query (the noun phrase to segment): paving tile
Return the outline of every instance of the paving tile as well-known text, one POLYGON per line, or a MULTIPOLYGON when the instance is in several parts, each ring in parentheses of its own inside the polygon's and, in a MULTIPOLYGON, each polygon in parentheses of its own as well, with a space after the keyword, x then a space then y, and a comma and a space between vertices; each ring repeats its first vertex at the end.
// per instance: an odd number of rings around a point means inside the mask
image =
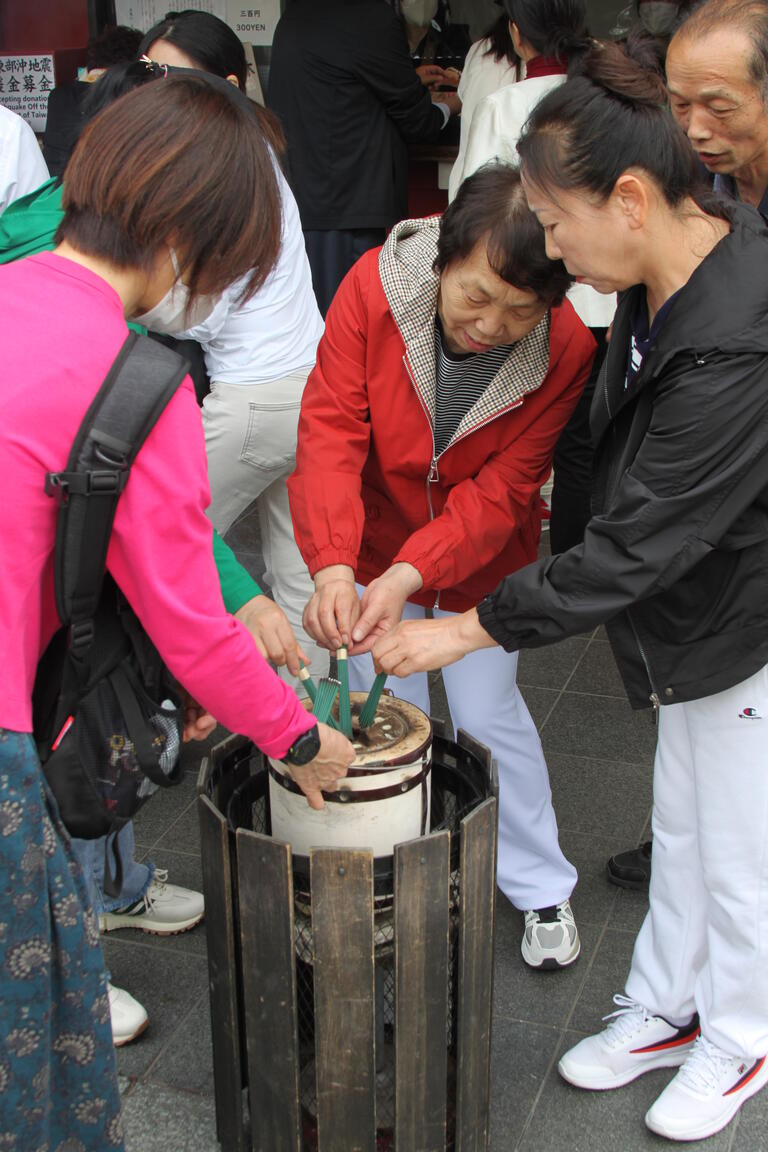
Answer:
POLYGON ((608 929, 604 933, 595 954, 569 1023, 569 1027, 588 1034, 601 1030, 603 1026, 603 1017, 615 1009, 612 1000, 613 994, 622 993, 629 970, 636 933, 608 929))
MULTIPOLYGON (((204 956, 187 955, 140 944, 116 942, 108 937, 102 941, 106 965, 109 969, 112 983, 130 992, 145 1008, 149 1016, 149 1027, 136 1041, 117 1050, 118 1071, 122 1076, 143 1077, 159 1055, 170 1043, 192 1008, 200 1002, 208 987, 207 961, 204 956)), ((190 1061, 197 1059, 197 1054, 190 1054, 190 1061)))
POLYGON ((573 692, 615 697, 626 700, 626 692, 612 653, 610 645, 606 640, 592 639, 568 683, 568 690, 573 692))
POLYGON ((648 910, 648 893, 616 888, 617 898, 612 910, 609 922, 609 927, 625 931, 637 933, 642 925, 648 910))
POLYGON ((212 1098, 149 1084, 141 1084, 124 1100, 123 1115, 126 1138, 126 1152, 220 1152, 216 1137, 215 1110, 212 1098))
POLYGON ((511 1152, 521 1134, 536 1097, 540 1083, 548 1068, 558 1044, 560 1034, 558 1030, 531 1024, 496 1019, 493 1025, 492 1050, 490 1152, 511 1152))
POLYGON ((233 549, 239 560, 241 552, 251 552, 261 555, 260 522, 258 508, 254 502, 245 512, 241 514, 225 535, 226 543, 233 549))
POLYGON ((207 989, 183 1021, 147 1075, 146 1080, 154 1084, 162 1084, 212 1096, 214 1092, 212 1047, 209 997, 207 989))
POLYGON ((163 849, 179 853, 191 854, 199 857, 200 851, 199 817, 197 800, 193 790, 193 799, 181 812, 177 818, 162 834, 156 842, 153 849, 153 856, 163 849))
POLYGON ((535 649, 521 651, 519 655, 518 674, 518 685, 561 690, 569 681, 587 649, 588 641, 582 637, 564 640, 558 643, 535 649))
POLYGON ((608 697, 583 695, 566 691, 560 697, 542 733, 545 754, 559 753, 618 762, 650 764, 654 755, 657 730, 649 712, 634 712, 626 701, 608 697))
POLYGON ((188 807, 194 803, 196 792, 194 772, 185 771, 178 784, 170 789, 159 789, 140 810, 134 819, 134 828, 136 843, 145 849, 151 847, 159 841, 188 807))
POLYGON ((768 1090, 764 1089, 743 1105, 736 1119, 730 1127, 732 1134, 732 1143, 729 1152, 766 1152, 768 1148, 768 1090))
MULTIPOLYGON (((620 1090, 605 1092, 586 1092, 565 1084, 554 1067, 550 1072, 532 1118, 522 1138, 517 1145, 518 1152, 603 1152, 663 1152, 671 1147, 669 1142, 651 1133, 644 1124, 644 1114, 672 1077, 672 1070, 662 1070, 646 1074, 620 1090)), ((684 1146, 692 1152, 727 1152, 729 1139, 725 1132, 704 1141, 695 1141, 684 1146)), ((580 1035, 566 1032, 563 1050, 578 1042, 580 1035)))
POLYGON ((533 687, 520 685, 520 690, 533 720, 542 736, 543 741, 546 726, 550 721, 551 715, 559 696, 558 690, 533 687))
MULTIPOLYGON (((547 760, 555 810, 560 828, 611 836, 615 841, 610 852, 620 851, 637 843, 648 818, 652 800, 652 770, 650 764, 630 764, 548 751, 547 760)), ((551 728, 559 722, 557 710, 541 736, 549 747, 551 728)))
POLYGON ((589 961, 600 935, 600 929, 589 924, 580 926, 581 954, 577 961, 565 969, 554 971, 537 971, 527 966, 522 958, 520 950, 523 923, 521 915, 502 895, 498 893, 496 928, 494 980, 494 1016, 553 1027, 564 1027, 587 976, 589 961))

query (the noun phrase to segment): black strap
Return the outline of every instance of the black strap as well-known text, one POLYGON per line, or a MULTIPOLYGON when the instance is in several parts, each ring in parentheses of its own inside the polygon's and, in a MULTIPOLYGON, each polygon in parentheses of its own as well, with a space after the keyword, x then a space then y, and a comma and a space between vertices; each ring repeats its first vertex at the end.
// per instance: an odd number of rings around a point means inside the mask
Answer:
POLYGON ((131 465, 155 423, 186 375, 187 363, 173 351, 145 337, 130 333, 81 423, 65 471, 46 476, 46 491, 59 499, 55 555, 55 589, 57 610, 62 623, 69 626, 69 647, 81 688, 88 681, 90 652, 94 635, 93 620, 101 591, 106 565, 106 558, 119 496, 126 485, 131 465))

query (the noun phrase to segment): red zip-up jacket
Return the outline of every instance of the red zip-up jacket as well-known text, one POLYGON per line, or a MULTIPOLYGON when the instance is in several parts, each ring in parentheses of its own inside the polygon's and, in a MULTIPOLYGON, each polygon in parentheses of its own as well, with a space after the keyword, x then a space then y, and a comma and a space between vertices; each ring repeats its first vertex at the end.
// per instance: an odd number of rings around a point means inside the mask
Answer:
POLYGON ((539 491, 550 472, 554 447, 588 377, 596 344, 567 301, 552 310, 530 335, 519 342, 486 391, 461 422, 447 448, 435 460, 433 433, 435 396, 434 327, 439 277, 432 269, 439 226, 438 217, 399 223, 383 247, 366 253, 346 276, 330 308, 317 360, 304 392, 299 426, 297 466, 288 483, 296 539, 311 574, 333 564, 351 565, 360 584, 367 584, 397 562, 410 562, 422 574, 423 588, 409 598, 415 603, 461 612, 475 604, 506 575, 536 559, 540 532, 539 491))

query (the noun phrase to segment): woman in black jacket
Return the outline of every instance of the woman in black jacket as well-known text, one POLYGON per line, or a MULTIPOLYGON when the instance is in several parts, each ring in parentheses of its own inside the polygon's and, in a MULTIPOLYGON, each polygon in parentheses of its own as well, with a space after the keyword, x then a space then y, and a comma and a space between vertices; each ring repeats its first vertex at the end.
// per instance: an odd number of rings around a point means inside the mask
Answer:
POLYGON ((554 90, 535 108, 519 146, 526 196, 546 231, 548 255, 563 259, 572 274, 602 291, 623 292, 591 414, 596 460, 593 513, 582 545, 511 574, 477 609, 448 621, 401 624, 373 648, 378 666, 400 675, 441 666, 477 648, 499 644, 508 649, 544 645, 605 623, 631 703, 658 709, 659 733, 654 777, 653 858, 649 912, 638 937, 626 987, 605 1031, 584 1040, 560 1059, 559 1070, 569 1082, 590 1090, 620 1087, 651 1068, 683 1066, 645 1116, 650 1129, 673 1140, 694 1140, 719 1131, 768 1079, 768 691, 768 230, 756 211, 739 205, 724 206, 697 189, 693 155, 667 110, 663 82, 610 45, 593 49, 581 76, 554 90))

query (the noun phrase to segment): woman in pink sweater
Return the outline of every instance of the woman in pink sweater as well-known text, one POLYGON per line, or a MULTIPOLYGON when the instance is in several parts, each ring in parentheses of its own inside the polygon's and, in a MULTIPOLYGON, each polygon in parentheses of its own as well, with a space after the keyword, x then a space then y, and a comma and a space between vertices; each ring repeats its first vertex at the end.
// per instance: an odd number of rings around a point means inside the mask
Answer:
MULTIPOLYGON (((0 1030, 6 1045, 0 1057, 0 1143, 36 1150, 70 1142, 90 1152, 122 1148, 114 1058, 98 937, 63 827, 45 786, 32 735, 31 694, 38 660, 58 625, 53 589, 53 558, 57 506, 44 492, 44 475, 64 468, 77 428, 127 335, 126 319, 188 300, 204 311, 206 299, 253 270, 247 289, 255 291, 275 263, 280 237, 280 205, 273 165, 247 101, 197 76, 185 75, 141 88, 117 102, 90 125, 69 164, 57 249, 0 268, 1 377, 0 486, 5 496, 0 555, 0 933, 0 1030)), ((245 628, 225 612, 212 555, 210 523, 203 512, 209 500, 202 426, 189 378, 166 407, 137 457, 116 514, 106 563, 174 675, 200 704, 229 728, 242 732, 273 757, 303 758, 293 750, 298 740, 316 754, 302 767, 290 768, 312 804, 323 805, 319 790, 332 788, 353 758, 351 744, 307 715, 290 689, 271 671, 245 628)))

